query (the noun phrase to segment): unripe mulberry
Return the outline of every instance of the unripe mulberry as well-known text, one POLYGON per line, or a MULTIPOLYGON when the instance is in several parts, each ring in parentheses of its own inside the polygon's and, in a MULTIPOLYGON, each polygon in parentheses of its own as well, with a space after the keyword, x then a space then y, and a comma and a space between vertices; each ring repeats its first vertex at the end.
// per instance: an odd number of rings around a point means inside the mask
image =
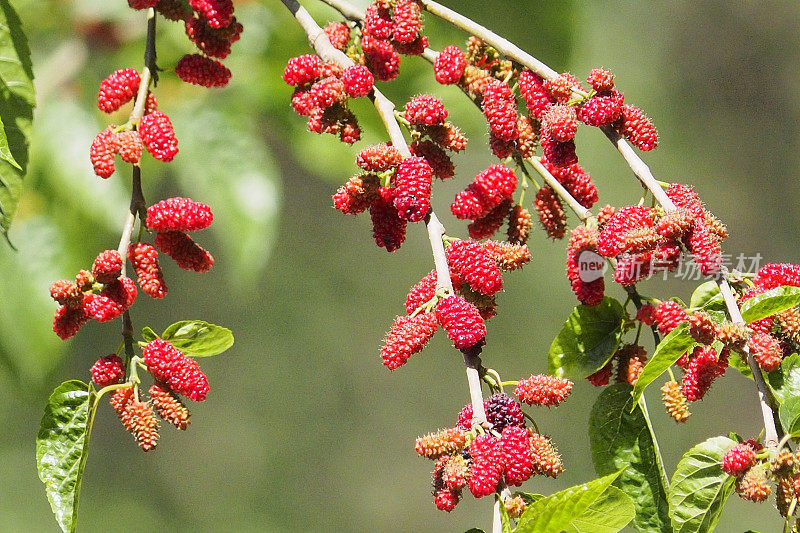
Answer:
POLYGON ((208 205, 187 198, 173 197, 156 203, 148 208, 145 223, 149 229, 159 232, 179 231, 184 233, 206 229, 213 222, 213 214, 208 205))
POLYGON ((572 140, 575 136, 577 125, 576 112, 574 107, 561 104, 550 105, 543 115, 541 124, 542 130, 542 136, 549 135, 559 142, 566 142, 572 140))
POLYGON ((464 487, 467 483, 469 475, 469 461, 461 454, 450 456, 442 471, 442 480, 446 486, 452 490, 458 490, 464 487))
POLYGON ((224 28, 229 26, 233 20, 234 6, 232 0, 189 0, 192 9, 203 17, 208 20, 208 24, 213 28, 224 28))
POLYGON ((364 52, 365 63, 379 81, 390 81, 396 78, 399 73, 400 58, 396 50, 388 40, 377 39, 365 34, 362 40, 362 48, 364 52))
POLYGON ((129 245, 128 257, 136 272, 138 284, 147 295, 153 298, 163 298, 168 292, 158 260, 158 254, 155 246, 140 242, 129 245))
POLYGON ((324 31, 333 46, 339 50, 345 50, 350 40, 350 28, 344 22, 332 22, 325 26, 324 31))
POLYGON ((51 284, 50 289, 51 297, 60 304, 72 308, 76 308, 81 306, 83 301, 83 294, 78 285, 67 280, 59 280, 51 284))
POLYGON ((170 391, 168 387, 160 383, 154 383, 149 390, 149 395, 151 403, 158 413, 161 418, 181 430, 186 430, 190 422, 190 414, 188 409, 175 394, 170 391))
POLYGON ((800 265, 786 263, 782 264, 775 264, 771 263, 765 265, 759 269, 753 281, 755 285, 764 289, 770 289, 785 285, 792 286, 800 286, 800 265))
POLYGON ((536 148, 536 144, 539 137, 530 117, 522 115, 518 118, 517 125, 517 131, 518 135, 514 143, 516 151, 524 158, 532 157, 536 148))
POLYGON ((433 142, 446 149, 456 152, 461 151, 465 149, 468 141, 467 137, 455 126, 450 121, 441 126, 436 126, 425 128, 425 131, 433 142))
POLYGON ((143 350, 144 362, 155 379, 163 382, 173 391, 197 402, 205 400, 209 390, 208 380, 195 361, 187 357, 170 343, 161 339, 155 339, 147 344, 143 350))
POLYGON ((767 480, 767 471, 765 465, 757 464, 749 469, 744 475, 737 479, 735 486, 735 490, 738 495, 744 499, 756 502, 764 501, 770 495, 771 490, 767 480))
POLYGON ((371 205, 369 209, 373 227, 373 236, 377 245, 380 247, 386 248, 387 252, 392 252, 398 249, 405 240, 407 221, 399 216, 396 208, 393 203, 393 193, 392 189, 382 188, 379 191, 379 196, 371 205))
POLYGON ((643 151, 649 151, 655 148, 658 142, 658 137, 656 129, 651 120, 638 108, 628 104, 622 105, 622 112, 619 120, 616 124, 616 130, 635 146, 643 151))
POLYGON ((485 344, 486 330, 484 321, 476 307, 459 296, 450 296, 440 300, 435 307, 435 316, 456 348, 461 350, 485 344))
POLYGON ((483 94, 483 101, 482 108, 490 127, 491 132, 498 138, 504 141, 513 141, 516 137, 517 109, 515 97, 507 84, 495 80, 486 87, 483 94))
POLYGON ((393 202, 400 218, 413 222, 418 222, 424 219, 430 210, 431 189, 433 174, 433 170, 423 157, 408 157, 401 162, 397 169, 394 179, 396 184, 393 202))
POLYGON ((774 315, 774 322, 777 328, 777 333, 782 337, 790 341, 795 344, 800 344, 800 309, 794 307, 789 309, 788 309, 774 315))
POLYGON ((755 450, 745 443, 738 443, 731 448, 723 455, 722 462, 722 470, 732 476, 740 477, 750 468, 755 465, 757 460, 755 450))
POLYGON ((521 94, 531 114, 538 119, 541 119, 546 109, 555 101, 544 88, 543 79, 528 69, 524 69, 519 76, 519 85, 521 94))
POLYGON ((560 200, 553 189, 548 186, 543 186, 539 190, 534 201, 534 206, 537 211, 540 222, 548 236, 553 240, 562 239, 566 232, 566 215, 560 200))
POLYGON ((374 172, 382 172, 395 167, 402 161, 403 157, 397 149, 390 144, 379 144, 366 147, 359 152, 356 159, 356 164, 361 168, 367 171, 374 172))
POLYGON ((496 261, 500 269, 508 271, 515 270, 523 266, 530 261, 531 255, 529 248, 525 245, 489 240, 482 243, 487 254, 496 261))
POLYGON ((132 399, 134 394, 134 386, 126 387, 113 390, 109 397, 109 402, 119 418, 123 421, 124 414, 127 406, 132 399))
POLYGON ((442 511, 451 512, 459 502, 460 497, 459 493, 449 489, 445 488, 435 492, 434 497, 434 502, 437 508, 442 511))
POLYGON ((173 259, 180 268, 197 272, 206 272, 214 265, 214 259, 212 255, 194 242, 189 236, 181 232, 158 232, 154 239, 154 243, 158 250, 173 259))
POLYGON ((333 196, 333 204, 336 209, 346 214, 357 214, 366 210, 377 197, 380 184, 378 177, 374 174, 362 174, 353 176, 342 186, 341 186, 333 196))
POLYGON ((554 478, 558 476, 563 470, 563 464, 560 455, 551 440, 547 437, 538 433, 534 433, 529 428, 529 441, 533 463, 534 473, 541 474, 554 478))
POLYGON ((545 80, 543 83, 544 88, 550 95, 554 99, 559 102, 566 103, 571 97, 573 89, 580 89, 580 84, 578 81, 572 74, 565 72, 554 78, 545 80))
POLYGON ((751 354, 755 359, 763 370, 769 372, 777 370, 780 366, 783 354, 779 341, 774 337, 768 333, 762 333, 758 332, 753 334, 748 341, 748 346, 751 354))
POLYGON ((322 68, 322 61, 318 56, 311 54, 305 54, 300 56, 289 59, 282 75, 283 80, 288 84, 294 86, 300 86, 308 84, 320 77, 322 68))
POLYGON ((726 347, 733 350, 740 351, 742 350, 747 342, 749 335, 746 327, 741 325, 730 322, 726 322, 719 326, 717 330, 716 338, 726 347))
POLYGON ((169 162, 173 160, 178 151, 178 142, 171 122, 168 116, 158 110, 143 117, 138 124, 137 130, 141 136, 147 150, 155 159, 165 162, 169 162))
POLYGON ((626 345, 618 349, 614 357, 617 361, 616 380, 619 383, 627 383, 634 387, 647 361, 646 352, 643 347, 635 344, 630 345, 626 345))
POLYGON ((712 344, 716 337, 716 326, 708 313, 701 311, 696 311, 689 317, 689 334, 698 342, 704 344, 712 344))
POLYGON ((470 237, 477 240, 489 238, 495 234, 502 225, 506 218, 510 210, 512 201, 508 198, 491 210, 484 216, 474 221, 468 225, 468 232, 470 237))
POLYGON ((547 406, 556 406, 565 400, 569 395, 571 391, 573 383, 567 379, 546 375, 531 375, 529 378, 520 380, 514 391, 519 401, 528 405, 547 406))
POLYGON ((599 92, 608 91, 614 88, 614 75, 610 72, 601 68, 596 68, 591 70, 591 71, 587 77, 587 81, 594 90, 599 92))
POLYGON ((441 147, 429 140, 423 141, 416 141, 408 145, 412 155, 424 158, 432 168, 434 175, 439 179, 444 180, 453 177, 455 171, 453 163, 441 147))
POLYGON ((594 96, 581 105, 577 112, 577 119, 591 126, 600 127, 614 123, 619 119, 622 112, 624 97, 617 91, 611 91, 608 93, 599 93, 594 96))
POLYGON ((151 407, 148 403, 139 401, 135 399, 131 399, 127 404, 121 418, 127 430, 133 434, 142 450, 146 452, 155 448, 158 442, 159 437, 157 420, 151 407))
POLYGON ((448 455, 461 450, 465 447, 466 436, 464 431, 457 427, 442 430, 428 434, 422 437, 417 438, 415 446, 416 451, 420 456, 435 459, 443 455, 448 455))
POLYGON ((656 309, 654 316, 655 321, 658 325, 659 331, 664 335, 668 334, 680 324, 689 320, 689 317, 685 310, 676 302, 668 300, 660 303, 656 309))
POLYGON ((103 178, 108 178, 114 173, 115 167, 114 157, 118 148, 118 139, 117 134, 113 132, 113 127, 110 127, 97 134, 90 147, 90 158, 95 174, 103 178))
POLYGON ((467 62, 463 52, 458 46, 451 45, 444 48, 437 57, 434 63, 434 69, 435 79, 441 84, 454 84, 459 82, 464 72, 467 62))
POLYGON ((506 511, 510 518, 518 519, 524 512, 527 508, 527 504, 522 496, 516 496, 509 498, 505 499, 503 503, 506 511))
POLYGON ((442 125, 447 117, 448 113, 441 101, 436 98, 426 94, 422 94, 414 97, 405 105, 404 116, 411 124, 432 126, 433 125, 442 125))
POLYGON ((120 357, 115 354, 112 354, 102 357, 92 366, 90 371, 92 376, 92 380, 99 388, 103 388, 109 385, 120 383, 125 376, 125 371, 124 364, 120 357))
POLYGON ((681 385, 672 380, 665 383, 661 388, 662 396, 662 401, 668 413, 676 422, 681 423, 686 421, 691 414, 688 407, 688 402, 681 389, 681 385))
POLYGON ((227 85, 231 77, 231 71, 220 62, 199 54, 185 54, 178 62, 175 68, 175 72, 182 81, 193 84, 209 88, 216 87, 223 87, 227 85))
POLYGON ((144 148, 143 142, 140 135, 137 131, 124 131, 117 134, 117 138, 118 152, 123 160, 128 163, 135 164, 139 164, 144 148))
POLYGON ((413 317, 407 316, 398 316, 394 322, 384 341, 381 351, 381 357, 384 365, 390 370, 394 370, 405 364, 411 356, 421 351, 435 333, 438 327, 438 323, 434 313, 421 313, 413 317))
POLYGON ((132 100, 137 93, 141 80, 139 73, 135 70, 130 68, 124 68, 116 71, 101 82, 98 95, 97 101, 99 109, 104 112, 109 113, 116 111, 123 105, 132 100))
POLYGON ((83 309, 83 306, 74 308, 61 305, 56 311, 53 324, 53 330, 63 341, 75 335, 78 331, 90 318, 83 309))
POLYGON ((422 27, 420 17, 421 9, 419 4, 414 0, 397 0, 394 6, 392 34, 392 39, 400 43, 409 43, 417 39, 419 33, 422 27))
POLYGON ((344 70, 342 76, 342 80, 345 92, 351 97, 356 98, 366 96, 372 91, 374 84, 374 77, 367 67, 363 65, 353 65, 344 70))
POLYGON ((487 253, 482 245, 473 241, 460 240, 451 244, 447 250, 447 257, 448 263, 455 273, 470 285, 471 289, 486 295, 492 295, 502 289, 502 275, 495 262, 487 253))
POLYGON ((531 214, 527 208, 524 208, 520 205, 515 205, 512 209, 509 215, 508 242, 514 244, 525 244, 529 237, 532 227, 531 214))
POLYGON ((106 250, 97 256, 92 267, 92 275, 98 282, 104 284, 109 283, 117 279, 121 275, 122 262, 122 258, 116 250, 106 250))
POLYGON ((473 461, 469 481, 469 488, 473 495, 478 498, 492 494, 495 490, 501 478, 504 466, 501 441, 491 434, 483 434, 477 436, 469 446, 469 453, 473 461))
POLYGON ((533 472, 533 464, 528 432, 524 427, 508 426, 503 429, 501 434, 500 445, 503 457, 504 473, 506 483, 510 485, 519 486, 531 476, 533 472))

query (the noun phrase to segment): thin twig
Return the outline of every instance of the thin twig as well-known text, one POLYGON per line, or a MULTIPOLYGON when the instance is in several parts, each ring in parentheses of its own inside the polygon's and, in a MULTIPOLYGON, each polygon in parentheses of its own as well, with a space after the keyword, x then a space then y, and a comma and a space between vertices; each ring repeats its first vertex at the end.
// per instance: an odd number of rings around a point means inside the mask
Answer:
POLYGON ((334 0, 320 0, 336 10, 344 17, 349 20, 356 22, 363 22, 365 15, 363 11, 346 1, 334 0))
POLYGON ((593 216, 590 210, 581 205, 564 187, 544 166, 538 157, 532 157, 527 159, 550 187, 567 203, 570 208, 579 218, 584 223, 593 216))
MULTIPOLYGON (((292 14, 306 34, 309 43, 318 55, 325 61, 332 61, 344 68, 354 65, 352 60, 333 46, 324 31, 307 11, 295 0, 281 0, 292 14)), ((447 295, 453 291, 442 240, 444 228, 432 209, 426 219, 427 230, 437 272, 437 289, 442 289, 447 295)), ((412 156, 403 135, 402 130, 394 115, 395 105, 376 88, 370 97, 384 125, 395 148, 405 157, 412 156)), ((465 354, 464 356, 473 412, 473 418, 479 425, 486 422, 479 374, 480 360, 476 354, 465 354)), ((345 9, 344 3, 331 0, 326 3, 340 10, 345 9)))

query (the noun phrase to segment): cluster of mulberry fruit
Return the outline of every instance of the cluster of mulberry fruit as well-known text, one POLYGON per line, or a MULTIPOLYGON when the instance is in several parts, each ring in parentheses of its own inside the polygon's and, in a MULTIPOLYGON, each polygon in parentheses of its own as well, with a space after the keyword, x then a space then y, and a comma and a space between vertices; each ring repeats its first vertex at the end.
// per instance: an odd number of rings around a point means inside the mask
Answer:
POLYGON ((76 276, 74 282, 69 280, 60 280, 52 283, 50 289, 51 296, 59 305, 55 313, 53 331, 62 339, 67 339, 75 335, 81 327, 93 319, 99 322, 107 322, 116 319, 134 303, 138 292, 133 281, 129 278, 121 275, 123 259, 116 250, 106 250, 97 256, 90 270, 81 270, 76 276))
MULTIPOLYGON (((193 401, 204 401, 209 391, 208 380, 195 361, 189 358, 167 341, 155 339, 143 347, 143 363, 155 381, 148 391, 149 401, 141 401, 138 383, 133 383, 128 386, 117 388, 111 395, 109 401, 124 426, 135 438, 143 451, 149 451, 156 447, 159 437, 159 427, 156 412, 163 420, 184 431, 190 422, 190 413, 178 395, 184 396, 193 401)), ((92 379, 98 386, 103 387, 122 383, 125 373, 123 362, 117 355, 101 357, 91 369, 92 379)))
POLYGON ((427 38, 421 34, 422 26, 420 4, 413 0, 377 0, 367 7, 361 36, 361 55, 356 56, 374 75, 377 80, 390 81, 396 78, 399 73, 401 55, 417 56, 423 53, 428 44, 427 38))
MULTIPOLYGON (((497 393, 483 401, 487 423, 478 425, 473 422, 473 406, 469 403, 459 413, 456 425, 418 438, 415 447, 418 454, 435 461, 432 480, 434 503, 438 509, 449 512, 454 509, 466 488, 476 499, 493 494, 505 485, 518 486, 535 474, 556 478, 564 469, 559 453, 550 439, 527 427, 520 404, 505 393, 497 393)), ((568 380, 538 375, 521 381, 515 391, 520 400, 530 405, 557 405, 568 396, 572 385, 568 380)), ((506 505, 515 509, 511 514, 517 518, 526 508, 519 498, 510 498, 506 505)))
POLYGON ((494 241, 481 242, 458 240, 448 246, 447 257, 451 280, 455 293, 448 296, 437 293, 437 275, 435 271, 430 272, 411 289, 406 298, 406 315, 397 317, 386 337, 381 352, 382 363, 391 371, 405 364, 411 356, 421 351, 441 325, 455 348, 466 352, 478 349, 485 343, 486 330, 485 321, 496 315, 496 293, 502 289, 502 270, 514 270, 521 267, 531 259, 528 246, 494 241))
MULTIPOLYGON (((725 473, 736 478, 735 491, 741 498, 755 502, 765 501, 774 490, 776 507, 782 517, 789 519, 796 514, 795 503, 800 497, 800 457, 789 449, 771 450, 766 449, 759 443, 753 440, 736 443, 722 457, 721 468, 725 473)), ((800 526, 796 520, 794 528, 800 526)))

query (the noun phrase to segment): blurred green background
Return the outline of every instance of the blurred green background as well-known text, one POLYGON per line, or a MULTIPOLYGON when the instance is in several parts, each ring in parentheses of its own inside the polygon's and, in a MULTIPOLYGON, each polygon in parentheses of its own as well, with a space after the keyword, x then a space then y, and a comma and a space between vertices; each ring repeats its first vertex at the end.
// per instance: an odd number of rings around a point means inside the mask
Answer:
MULTIPOLYGON (((354 171, 353 154, 368 143, 385 140, 372 111, 364 101, 355 104, 365 139, 353 147, 305 131, 305 121, 290 112, 290 89, 279 77, 287 58, 308 51, 306 40, 280 2, 237 2, 237 16, 246 29, 226 63, 235 74, 228 89, 210 91, 181 83, 167 70, 155 93, 176 126, 181 152, 173 164, 144 164, 144 193, 150 201, 181 194, 212 205, 216 224, 197 238, 218 258, 213 272, 200 276, 165 265, 170 294, 163 302, 142 297, 132 312, 136 329, 148 324, 158 331, 178 319, 204 319, 233 328, 237 343, 226 355, 201 361, 213 387, 208 402, 193 406, 193 422, 186 434, 164 428, 158 450, 144 455, 104 404, 98 414, 83 489, 80 524, 83 531, 453 531, 490 526, 490 501, 467 497, 450 516, 434 509, 429 492, 430 463, 413 453, 416 435, 450 425, 468 398, 461 358, 440 335, 404 368, 389 374, 377 358, 381 339, 403 304, 405 291, 433 266, 422 225, 411 226, 406 244, 393 255, 373 246, 368 215, 347 218, 330 207, 330 195, 354 171)), ((800 261, 796 243, 800 124, 800 6, 795 2, 604 2, 495 0, 489 4, 449 0, 445 3, 500 32, 552 66, 583 77, 594 65, 612 69, 628 101, 642 107, 660 127, 661 146, 644 157, 660 180, 691 183, 731 231, 727 252, 759 253, 773 261, 800 261)), ((110 120, 94 107, 98 82, 117 67, 141 68, 145 21, 121 0, 15 0, 31 42, 38 94, 31 168, 11 237, 19 252, 0 243, 0 516, 3 531, 53 531, 57 529, 35 469, 34 441, 48 393, 69 377, 87 380, 90 364, 118 345, 120 323, 89 325, 72 341, 60 342, 50 329, 55 306, 46 294, 49 283, 89 266, 99 250, 116 247, 125 214, 130 177, 126 171, 103 181, 93 176, 87 154, 92 137, 110 120)), ((552 243, 537 229, 530 242, 534 260, 521 272, 508 275, 497 318, 491 321, 483 361, 511 380, 546 370, 546 350, 575 301, 563 276, 564 242, 552 243)), ((732 370, 694 410, 688 424, 677 427, 661 409, 656 386, 646 395, 670 475, 683 451, 704 439, 733 431, 752 438, 760 429, 753 385, 732 370)), ((435 205, 451 235, 466 236, 466 228, 448 214, 452 195, 491 162, 483 116, 452 87, 438 88, 424 59, 403 58, 399 82, 380 87, 400 104, 417 91, 436 90, 471 139, 471 147, 456 159, 458 179, 436 185, 435 205)), ((586 432, 589 411, 599 391, 582 382, 562 408, 532 412, 562 451, 567 471, 557 480, 535 478, 524 486, 532 492, 548 493, 594 478, 586 432)), ((578 137, 580 161, 597 182, 602 203, 633 203, 641 196, 634 178, 599 132, 587 129, 578 137)), ((751 504, 734 497, 729 502, 718 531, 775 530, 781 525, 772 504, 751 504)), ((193 49, 177 23, 159 24, 159 62, 165 68, 193 49)), ((643 283, 642 292, 662 298, 674 295, 689 298, 692 282, 643 283)), ((431 46, 437 49, 466 37, 426 17, 431 46)), ((305 1, 321 23, 337 19, 332 10, 305 1)))

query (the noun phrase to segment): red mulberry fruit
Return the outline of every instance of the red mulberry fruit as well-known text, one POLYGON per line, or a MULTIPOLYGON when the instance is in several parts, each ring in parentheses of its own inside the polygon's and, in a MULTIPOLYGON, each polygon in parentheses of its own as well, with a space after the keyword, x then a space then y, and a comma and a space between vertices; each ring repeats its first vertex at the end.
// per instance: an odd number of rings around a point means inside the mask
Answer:
POLYGON ((193 201, 189 198, 173 197, 159 202, 147 208, 146 225, 149 229, 159 232, 177 231, 186 233, 207 228, 213 222, 213 214, 208 205, 193 201))
POLYGON ((129 245, 128 258, 134 267, 139 285, 146 294, 153 298, 163 298, 168 292, 158 260, 158 253, 154 246, 142 242, 129 245))
POLYGON ((498 138, 505 141, 511 141, 516 138, 517 108, 515 98, 508 85, 499 81, 495 81, 487 86, 483 95, 483 111, 489 124, 491 132, 498 138))
POLYGON ((545 112, 542 118, 542 127, 543 135, 550 135, 556 140, 560 142, 566 142, 572 140, 575 136, 577 125, 576 112, 574 107, 560 104, 556 104, 549 107, 545 112))
POLYGON ((126 162, 132 164, 139 164, 144 148, 143 142, 140 135, 137 131, 125 131, 117 134, 118 151, 122 159, 126 162))
POLYGON ((685 310, 676 302, 668 300, 660 303, 656 309, 654 315, 654 319, 658 326, 659 331, 664 335, 668 334, 680 324, 684 322, 688 322, 689 317, 685 310))
POLYGON ((199 54, 187 54, 180 59, 175 68, 175 72, 182 81, 193 84, 209 88, 216 87, 223 87, 227 85, 231 77, 231 71, 220 62, 199 54))
POLYGON ((125 68, 114 72, 101 83, 97 101, 99 109, 104 112, 109 113, 116 111, 123 105, 132 100, 137 93, 141 80, 139 73, 135 70, 130 68, 125 68))
POLYGON ((398 166, 403 158, 399 151, 395 147, 390 144, 378 144, 362 149, 358 154, 356 160, 356 164, 361 168, 367 171, 374 172, 382 172, 398 166))
POLYGON ((63 341, 75 335, 82 326, 91 319, 82 308, 84 307, 72 308, 62 305, 57 310, 54 317, 53 330, 63 341))
POLYGON ((122 258, 116 250, 106 250, 97 256, 93 264, 92 271, 93 277, 100 283, 107 284, 115 280, 120 276, 122 267, 122 258))
POLYGON ((344 22, 332 22, 325 26, 324 30, 332 45, 339 50, 345 50, 350 40, 350 29, 344 22))
POLYGON ((565 400, 570 394, 572 387, 572 382, 566 379, 545 375, 531 375, 530 378, 520 380, 514 391, 514 393, 521 402, 529 405, 546 406, 556 406, 565 400))
POLYGON ((342 81, 344 85, 344 90, 349 96, 354 98, 366 96, 372 91, 374 84, 374 77, 367 67, 362 65, 355 65, 345 69, 342 75, 342 81))
POLYGON ((782 359, 783 351, 778 340, 768 333, 755 333, 748 339, 748 346, 750 350, 750 354, 755 358, 761 368, 768 372, 777 370, 780 366, 782 359))
POLYGON ((392 39, 400 43, 409 43, 416 40, 422 27, 420 17, 421 7, 415 0, 397 0, 394 6, 392 34, 392 39))
POLYGON ((451 45, 444 48, 438 55, 434 64, 434 69, 435 79, 441 84, 453 84, 458 83, 463 75, 467 62, 463 52, 458 46, 451 45))
POLYGON ((92 367, 90 371, 92 376, 92 380, 99 388, 103 388, 109 385, 120 383, 125 376, 125 371, 124 364, 120 357, 115 354, 111 354, 100 358, 92 367))
POLYGON ((404 116, 411 124, 432 126, 433 125, 442 125, 447 117, 448 113, 441 101, 438 99, 429 95, 424 94, 413 97, 405 106, 404 116))
POLYGON ((381 188, 379 191, 379 196, 371 205, 369 209, 373 227, 373 236, 377 245, 380 247, 386 248, 387 252, 392 252, 398 249, 405 240, 407 221, 399 216, 398 212, 393 203, 393 190, 388 188, 381 188))
POLYGON ((72 308, 76 308, 82 306, 83 294, 78 285, 67 280, 59 280, 51 284, 50 291, 51 297, 60 304, 72 308))
POLYGON ((114 127, 110 127, 97 134, 90 147, 90 158, 95 174, 103 178, 108 178, 114 173, 115 167, 114 157, 118 148, 118 139, 117 134, 112 131, 114 127))
POLYGON ((554 240, 562 239, 566 232, 566 215, 560 200, 553 189, 548 186, 545 186, 540 188, 536 195, 534 202, 534 206, 538 214, 540 222, 548 236, 554 240))
POLYGON ((596 68, 591 70, 590 74, 587 77, 587 81, 594 90, 599 92, 608 91, 614 88, 614 75, 610 72, 601 68, 596 68))
POLYGON ((503 288, 502 275, 495 262, 487 253, 482 245, 473 241, 460 240, 453 243, 447 248, 447 257, 448 263, 455 273, 470 285, 472 289, 482 294, 493 295, 503 288))
POLYGON ((178 142, 171 122, 168 116, 158 110, 152 113, 143 117, 139 123, 137 129, 143 140, 147 150, 155 159, 165 162, 169 162, 173 160, 178 151, 178 142))
POLYGON ((507 426, 502 431, 500 445, 503 457, 503 471, 506 482, 510 485, 519 486, 531 476, 533 472, 533 465, 528 433, 525 428, 513 426, 507 426))
POLYGON ((143 350, 144 362, 155 379, 163 382, 173 391, 197 402, 205 400, 209 390, 208 380, 194 360, 187 357, 170 343, 161 339, 155 339, 147 344, 143 350))
POLYGON ((413 222, 417 222, 423 220, 430 210, 431 190, 433 171, 431 167, 423 157, 410 157, 403 160, 398 167, 394 179, 396 183, 393 202, 400 218, 413 222))
POLYGON ((722 464, 723 471, 732 476, 740 477, 750 468, 755 465, 757 460, 755 451, 752 447, 745 443, 738 443, 731 448, 723 455, 722 464))
POLYGON ((232 0, 189 0, 192 9, 209 21, 208 24, 213 28, 224 28, 229 26, 233 20, 234 6, 232 0))
POLYGON ((538 119, 541 119, 546 109, 555 101, 544 88, 542 77, 526 69, 519 74, 519 85, 521 94, 531 114, 538 119))
POLYGON ((414 317, 404 316, 397 317, 385 339, 381 352, 381 357, 384 365, 391 370, 395 370, 406 363, 411 356, 421 351, 437 330, 438 325, 435 315, 431 313, 421 313, 414 317))
POLYGON ((625 104, 622 108, 621 117, 617 123, 617 130, 635 146, 643 151, 649 151, 655 148, 658 142, 658 137, 656 129, 651 120, 639 109, 631 105, 625 104))
POLYGON ((501 478, 504 466, 502 450, 500 440, 490 434, 483 434, 477 436, 469 446, 469 453, 473 460, 469 481, 469 488, 473 495, 478 498, 492 494, 495 490, 501 478))
POLYGON ((161 232, 156 234, 154 241, 155 246, 163 253, 172 258, 180 268, 197 272, 206 272, 213 266, 214 262, 213 256, 197 244, 187 235, 181 232, 161 232))
POLYGON ((477 308, 459 296, 451 296, 441 300, 436 304, 435 311, 437 319, 457 349, 465 349, 484 344, 486 333, 485 324, 477 308))
POLYGON ((282 76, 283 80, 288 84, 294 86, 300 86, 308 84, 320 77, 322 68, 322 61, 316 55, 310 54, 305 54, 300 56, 289 59, 282 76))
POLYGON ((484 216, 503 201, 511 197, 517 185, 517 178, 513 171, 500 164, 492 166, 478 174, 466 189, 458 194, 451 206, 451 210, 458 219, 476 219, 484 216))

